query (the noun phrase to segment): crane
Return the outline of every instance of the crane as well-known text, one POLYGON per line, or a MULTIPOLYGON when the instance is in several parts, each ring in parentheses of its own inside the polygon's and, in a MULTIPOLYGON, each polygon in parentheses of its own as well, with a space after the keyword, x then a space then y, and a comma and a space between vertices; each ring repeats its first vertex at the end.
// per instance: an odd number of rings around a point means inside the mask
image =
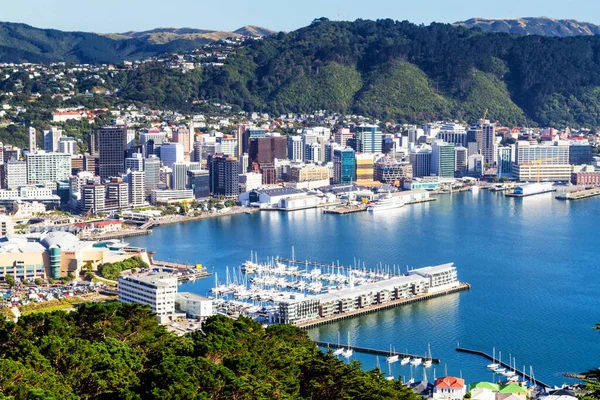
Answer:
POLYGON ((552 158, 541 158, 534 160, 529 163, 525 164, 522 165, 525 166, 536 166, 537 168, 537 183, 540 183, 540 167, 543 162, 548 161, 554 161, 559 159, 558 157, 554 157, 552 158))
POLYGON ((482 133, 483 131, 483 126, 485 122, 487 114, 488 114, 488 109, 486 108, 484 112, 483 117, 481 120, 481 122, 480 126, 482 133))

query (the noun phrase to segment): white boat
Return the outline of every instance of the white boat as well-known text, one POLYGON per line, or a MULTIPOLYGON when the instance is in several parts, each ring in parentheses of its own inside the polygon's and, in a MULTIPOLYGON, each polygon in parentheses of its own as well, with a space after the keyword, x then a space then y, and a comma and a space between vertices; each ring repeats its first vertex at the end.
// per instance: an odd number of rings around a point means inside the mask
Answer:
POLYGON ((370 212, 383 211, 403 207, 406 203, 402 199, 398 197, 389 195, 374 202, 366 209, 370 212))
POLYGON ((392 347, 390 344, 390 354, 387 358, 386 356, 386 362, 389 364, 400 361, 399 360, 399 356, 392 353, 392 347))
POLYGON ((474 185, 476 186, 471 186, 469 189, 470 191, 474 193, 478 193, 479 191, 479 186, 474 185))
POLYGON ((428 352, 427 357, 423 364, 425 368, 429 368, 432 367, 432 359, 430 347, 430 344, 428 344, 428 352))
POLYGON ((400 361, 401 365, 405 365, 409 363, 410 363, 411 359, 410 357, 405 357, 400 361))
POLYGON ((506 368, 502 368, 500 367, 493 370, 493 372, 497 374, 504 374, 502 373, 506 372, 506 368))
POLYGON ((389 363, 388 366, 388 377, 387 375, 386 380, 394 380, 394 376, 392 375, 391 368, 391 363, 389 363))
POLYGON ((333 355, 336 356, 340 355, 344 352, 344 348, 340 346, 340 336, 338 331, 338 347, 337 349, 333 351, 333 355))
POLYGON ((494 361, 496 361, 495 356, 495 348, 494 346, 493 351, 492 363, 487 365, 487 367, 489 370, 493 370, 497 369, 500 365, 499 364, 494 361))
POLYGON ((350 358, 353 354, 353 350, 351 349, 350 348, 350 332, 348 332, 348 348, 342 352, 342 356, 346 358, 350 358))
POLYGON ((413 366, 417 366, 421 364, 422 362, 422 358, 415 358, 409 363, 413 366))

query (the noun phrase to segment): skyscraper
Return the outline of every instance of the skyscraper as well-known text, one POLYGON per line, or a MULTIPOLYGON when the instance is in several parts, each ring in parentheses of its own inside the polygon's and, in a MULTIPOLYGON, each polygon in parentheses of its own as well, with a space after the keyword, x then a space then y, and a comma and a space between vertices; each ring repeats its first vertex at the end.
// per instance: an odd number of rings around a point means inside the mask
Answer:
POLYGON ((183 161, 190 161, 190 155, 193 149, 193 131, 190 131, 186 126, 179 126, 173 133, 173 142, 181 144, 183 151, 183 161))
POLYGON ((356 172, 355 153, 353 149, 347 147, 343 149, 335 149, 333 152, 334 174, 334 183, 343 184, 348 184, 356 180, 356 172))
POLYGON ((4 163, 4 188, 8 189, 12 189, 27 184, 27 163, 24 161, 19 161, 11 159, 4 163))
POLYGON ((27 166, 27 171, 28 183, 35 183, 54 182, 68 179, 71 174, 71 155, 63 153, 47 153, 41 150, 34 153, 29 153, 26 160, 27 166))
POLYGON ((171 187, 175 190, 181 190, 186 189, 188 176, 187 173, 189 169, 189 163, 181 162, 177 162, 172 164, 172 183, 171 187))
POLYGON ((121 177, 125 171, 124 166, 125 155, 127 148, 127 128, 121 127, 105 127, 97 130, 99 153, 99 170, 101 178, 105 179, 111 177, 121 177))
POLYGON ((285 137, 279 136, 269 136, 271 137, 254 138, 250 140, 249 157, 251 162, 255 162, 260 165, 267 164, 273 164, 275 159, 287 159, 287 141, 285 137))
POLYGON ((363 153, 382 153, 382 133, 377 126, 371 125, 363 125, 358 127, 355 136, 360 142, 360 151, 363 153))
POLYGON ((228 157, 222 154, 217 154, 208 158, 210 182, 210 190, 213 196, 237 197, 239 194, 239 185, 240 161, 234 157, 228 157))
POLYGON ((133 153, 132 156, 125 159, 125 169, 126 171, 130 170, 133 171, 144 171, 144 160, 141 153, 133 153))
POLYGON ((61 153, 65 153, 73 155, 77 155, 77 141, 72 137, 61 137, 58 142, 58 152, 61 153))
POLYGON ((32 127, 29 127, 28 131, 29 145, 29 152, 31 153, 35 152, 37 148, 36 129, 32 127))
POLYGON ((365 182, 373 181, 374 177, 374 163, 373 154, 369 153, 355 153, 356 165, 356 181, 367 181, 365 182))
POLYGON ((160 181, 160 159, 155 155, 150 155, 150 157, 144 159, 145 185, 145 194, 150 195, 153 190, 156 190, 160 181))
POLYGON ((430 146, 426 145, 422 145, 411 150, 410 157, 410 162, 413 168, 413 176, 418 177, 431 176, 431 165, 432 151, 430 146))
POLYGON ((166 143, 161 146, 160 157, 163 164, 168 167, 171 168, 175 162, 184 162, 184 153, 183 146, 179 143, 166 143))
POLYGON ((454 177, 455 165, 455 147, 454 143, 446 143, 441 140, 436 140, 432 145, 431 168, 431 174, 441 177, 454 177))
POLYGON ((59 151, 58 146, 59 148, 59 141, 62 136, 62 130, 53 127, 49 130, 43 130, 43 136, 44 150, 47 152, 54 152, 59 151))
POLYGON ((289 136, 287 140, 288 142, 288 149, 287 151, 289 159, 295 161, 301 161, 304 159, 303 154, 304 154, 303 149, 303 142, 301 136, 295 135, 297 136, 289 136))
POLYGON ((497 144, 495 136, 495 124, 490 122, 489 120, 485 120, 483 125, 481 143, 480 147, 481 153, 484 157, 485 163, 489 165, 496 165, 497 161, 497 144))
POLYGON ((208 198, 210 195, 210 178, 208 170, 188 170, 188 179, 190 188, 193 190, 195 199, 199 199, 208 198))
POLYGON ((131 171, 128 175, 128 180, 129 200, 132 206, 136 207, 145 204, 146 191, 145 184, 146 179, 145 176, 146 175, 144 171, 131 171))
POLYGON ((123 181, 123 179, 119 177, 112 177, 109 182, 105 184, 106 196, 105 205, 106 209, 113 210, 117 210, 127 208, 129 205, 130 200, 128 183, 123 181))
POLYGON ((466 172, 468 164, 468 150, 464 147, 458 146, 454 148, 455 156, 455 173, 459 176, 466 172))

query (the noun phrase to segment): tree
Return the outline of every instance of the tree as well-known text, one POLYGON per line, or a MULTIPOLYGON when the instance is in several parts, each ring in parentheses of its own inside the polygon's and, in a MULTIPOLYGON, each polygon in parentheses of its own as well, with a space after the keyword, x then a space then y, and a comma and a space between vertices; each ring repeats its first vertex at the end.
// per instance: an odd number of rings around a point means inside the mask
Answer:
POLYGON ((12 287, 16 286, 16 281, 13 275, 6 275, 4 279, 7 284, 12 288, 12 287))
POLYGON ((36 285, 41 286, 43 283, 42 279, 38 278, 36 278, 34 282, 35 282, 36 285))

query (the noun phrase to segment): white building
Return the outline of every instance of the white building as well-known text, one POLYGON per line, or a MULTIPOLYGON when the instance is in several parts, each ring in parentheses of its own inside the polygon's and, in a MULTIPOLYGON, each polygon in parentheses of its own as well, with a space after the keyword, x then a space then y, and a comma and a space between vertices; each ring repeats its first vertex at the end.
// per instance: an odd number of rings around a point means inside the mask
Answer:
POLYGON ((129 303, 135 303, 149 305, 154 313, 160 315, 171 314, 175 312, 175 300, 177 293, 177 285, 178 283, 176 275, 161 273, 146 273, 148 274, 120 275, 118 281, 118 297, 120 302, 129 303))
POLYGON ((197 319, 202 321, 215 314, 215 312, 212 300, 202 296, 187 292, 176 293, 175 302, 178 310, 186 313, 187 317, 197 319))
POLYGON ((466 394, 466 387, 463 379, 454 377, 447 376, 447 377, 438 378, 435 383, 434 391, 433 395, 433 399, 438 400, 463 400, 466 394))
POLYGON ((135 153, 130 156, 132 157, 125 158, 125 171, 131 170, 132 171, 144 171, 144 159, 142 153, 135 153))
POLYGON ((194 192, 192 189, 187 189, 183 190, 156 190, 152 191, 152 204, 163 203, 178 202, 187 200, 192 201, 195 199, 194 192))
POLYGON ((262 174, 255 172, 250 172, 239 175, 239 180, 241 189, 241 192, 248 192, 261 187, 262 185, 262 174))
POLYGON ((52 182, 64 180, 68 180, 71 175, 71 154, 61 153, 47 153, 43 151, 39 151, 35 153, 29 153, 26 160, 27 166, 27 176, 28 183, 37 183, 52 182))
POLYGON ((10 160, 4 164, 4 187, 8 189, 13 189, 23 185, 27 185, 27 163, 23 161, 10 160))
POLYGON ((7 215, 0 215, 0 237, 13 234, 14 232, 14 224, 11 217, 7 215))
POLYGON ((76 155, 77 153, 77 142, 75 138, 71 137, 61 137, 58 142, 58 152, 60 153, 64 153, 72 155, 76 155))
POLYGON ((145 188, 145 180, 146 182, 145 172, 141 171, 132 171, 128 173, 129 195, 129 201, 133 207, 140 206, 145 204, 146 189, 145 188))
POLYGON ((29 143, 29 152, 31 153, 35 152, 37 148, 36 129, 32 127, 29 127, 28 131, 29 143))
POLYGON ((495 124, 490 122, 489 120, 485 120, 483 126, 480 147, 481 153, 484 157, 485 163, 489 165, 495 165, 497 162, 498 144, 496 140, 495 133, 495 124))

